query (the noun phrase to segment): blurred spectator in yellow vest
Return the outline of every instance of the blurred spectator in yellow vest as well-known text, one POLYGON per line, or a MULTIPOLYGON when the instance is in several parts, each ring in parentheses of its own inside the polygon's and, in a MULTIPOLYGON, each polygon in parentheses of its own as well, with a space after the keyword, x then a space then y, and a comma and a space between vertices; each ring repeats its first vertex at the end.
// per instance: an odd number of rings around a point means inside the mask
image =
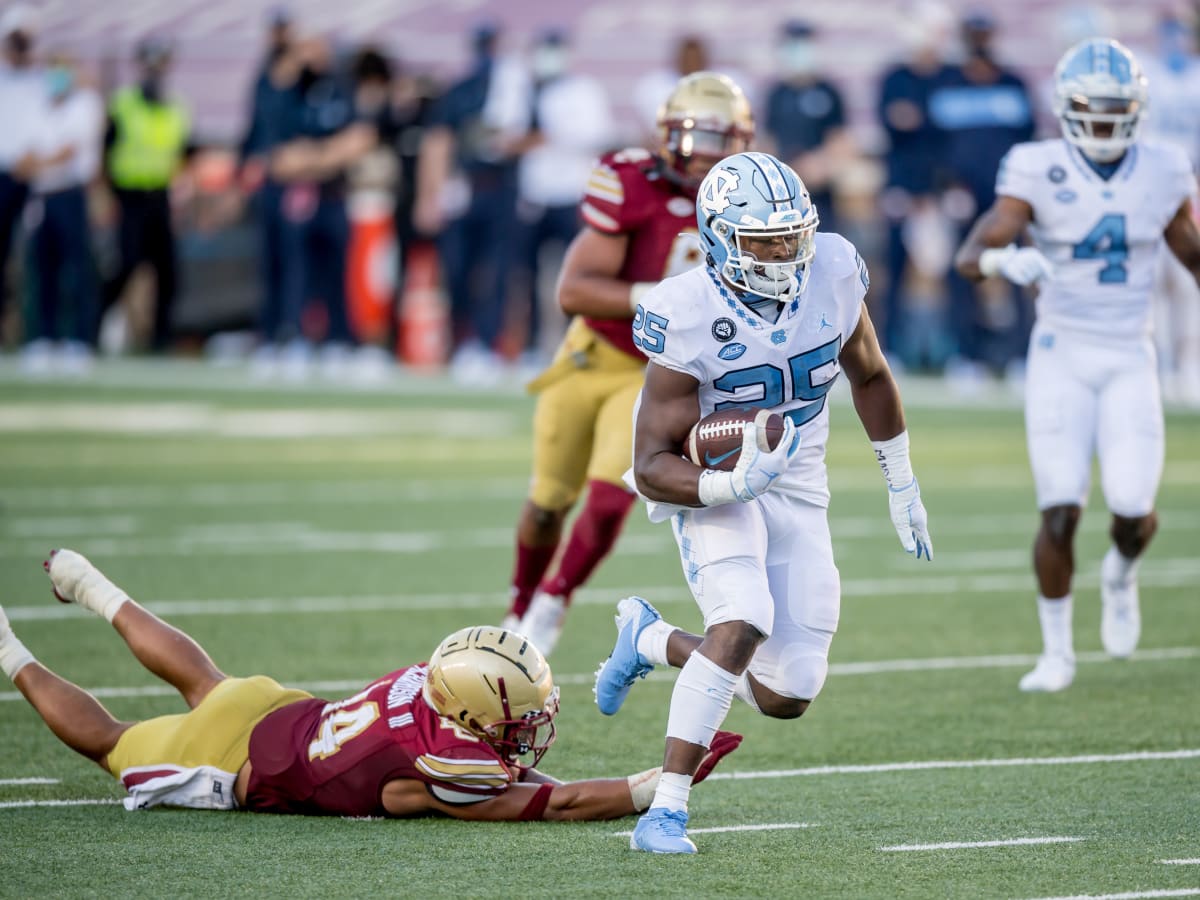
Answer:
POLYGON ((119 229, 120 265, 104 287, 103 308, 106 312, 120 297, 132 273, 145 261, 155 271, 156 299, 152 348, 156 352, 168 350, 171 334, 171 310, 176 291, 176 254, 169 199, 169 186, 180 167, 188 145, 189 115, 182 103, 166 94, 166 79, 172 62, 172 47, 161 39, 147 39, 137 46, 138 83, 118 90, 110 99, 106 163, 107 176, 115 195, 120 216, 119 229))

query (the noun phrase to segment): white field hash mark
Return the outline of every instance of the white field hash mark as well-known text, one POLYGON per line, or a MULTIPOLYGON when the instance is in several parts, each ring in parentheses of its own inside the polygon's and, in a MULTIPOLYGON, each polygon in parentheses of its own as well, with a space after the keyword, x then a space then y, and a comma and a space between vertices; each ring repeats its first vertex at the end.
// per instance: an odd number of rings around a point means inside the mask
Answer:
POLYGON ((968 842, 951 842, 924 844, 900 845, 880 847, 880 852, 901 852, 970 849, 1081 842, 1086 839, 1081 837, 1065 836, 1049 836, 968 842))
POLYGON ((42 777, 26 777, 22 778, 0 778, 0 786, 33 785, 50 785, 59 783, 58 779, 42 777))
MULTIPOLYGON (((688 835, 711 833, 751 832, 762 831, 800 829, 818 827, 818 823, 775 823, 771 824, 751 824, 731 826, 698 828, 688 828, 688 835)), ((621 837, 627 837, 632 836, 633 830, 612 833, 612 836, 621 837)))
POLYGON ((1188 858, 1186 859, 1165 859, 1157 861, 1159 864, 1170 865, 1200 865, 1200 858, 1188 858))
POLYGON ((122 799, 112 798, 81 798, 79 799, 49 800, 28 800, 0 802, 0 809, 79 806, 92 805, 117 805, 122 803, 122 799))

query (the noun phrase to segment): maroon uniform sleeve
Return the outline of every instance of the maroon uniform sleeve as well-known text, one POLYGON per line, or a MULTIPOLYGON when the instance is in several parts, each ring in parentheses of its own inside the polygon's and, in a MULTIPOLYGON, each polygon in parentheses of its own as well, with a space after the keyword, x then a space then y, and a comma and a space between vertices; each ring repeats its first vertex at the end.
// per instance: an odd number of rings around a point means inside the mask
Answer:
MULTIPOLYGON (((631 283, 656 283, 666 277, 677 274, 702 262, 696 231, 694 198, 686 194, 663 176, 653 155, 641 148, 631 148, 602 157, 590 176, 580 208, 582 217, 587 225, 605 234, 627 236, 628 244, 619 277, 631 283)), ((632 356, 643 358, 633 342, 630 320, 586 317, 587 324, 610 343, 632 356)))

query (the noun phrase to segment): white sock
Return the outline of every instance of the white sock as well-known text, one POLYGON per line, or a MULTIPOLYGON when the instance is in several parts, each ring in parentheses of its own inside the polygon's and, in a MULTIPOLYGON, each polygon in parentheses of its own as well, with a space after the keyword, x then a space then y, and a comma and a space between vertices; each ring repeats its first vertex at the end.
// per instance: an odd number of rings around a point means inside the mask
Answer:
POLYGON ((665 621, 660 619, 645 627, 639 635, 637 641, 637 649, 639 654, 653 665, 668 666, 667 651, 667 645, 670 635, 677 629, 665 621))
POLYGON ((749 671, 742 674, 739 678, 735 690, 736 696, 743 701, 755 711, 761 714, 762 711, 753 693, 753 690, 749 680, 749 671))
POLYGON ((1061 657, 1074 662, 1072 625, 1073 595, 1069 593, 1061 598, 1049 599, 1039 594, 1037 600, 1038 612, 1042 630, 1044 650, 1047 655, 1061 657))
POLYGON ((1104 581, 1117 583, 1122 586, 1127 586, 1136 580, 1137 572, 1140 565, 1140 557, 1129 558, 1120 553, 1117 547, 1113 544, 1109 549, 1103 559, 1101 569, 1101 576, 1104 581))
POLYGON ((675 773, 663 772, 660 777, 651 808, 658 807, 677 812, 686 812, 691 788, 692 780, 691 776, 675 773))
POLYGON ((0 668, 8 678, 13 679, 24 666, 36 661, 34 657, 12 631, 2 608, 0 608, 0 668))

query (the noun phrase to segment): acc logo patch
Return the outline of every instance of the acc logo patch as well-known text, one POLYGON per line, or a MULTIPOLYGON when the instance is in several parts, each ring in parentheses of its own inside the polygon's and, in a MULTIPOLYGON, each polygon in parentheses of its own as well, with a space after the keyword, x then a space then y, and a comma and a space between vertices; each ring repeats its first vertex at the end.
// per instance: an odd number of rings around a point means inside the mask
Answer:
POLYGON ((711 327, 711 332, 714 339, 719 342, 727 342, 735 336, 737 331, 735 323, 729 318, 722 317, 714 321, 711 327))
POLYGON ((1053 183, 1058 184, 1066 180, 1067 174, 1064 168, 1055 164, 1048 170, 1047 175, 1048 179, 1053 183))
POLYGON ((728 361, 736 360, 744 354, 747 348, 746 345, 739 343, 732 343, 725 346, 717 353, 718 357, 723 360, 728 361))
POLYGON ((1074 202, 1077 198, 1078 195, 1073 190, 1060 190, 1055 195, 1055 200, 1065 204, 1074 202))
POLYGON ((699 190, 699 202, 702 209, 708 213, 720 214, 731 205, 727 195, 737 187, 740 179, 737 172, 715 167, 705 178, 699 190))

